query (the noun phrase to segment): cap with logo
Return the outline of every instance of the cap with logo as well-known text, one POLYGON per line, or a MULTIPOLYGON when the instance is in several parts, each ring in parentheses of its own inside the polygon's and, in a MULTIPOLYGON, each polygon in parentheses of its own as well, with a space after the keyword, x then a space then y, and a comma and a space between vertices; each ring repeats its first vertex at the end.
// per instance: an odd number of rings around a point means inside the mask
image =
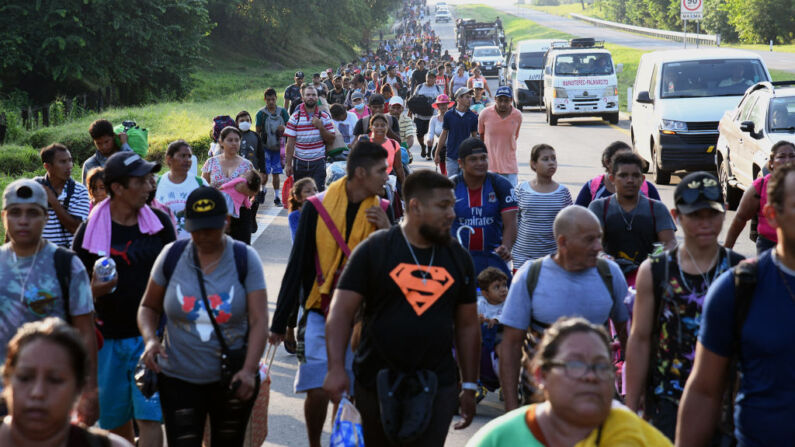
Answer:
POLYGON ((457 99, 460 96, 464 94, 470 94, 474 93, 474 90, 466 87, 461 87, 456 90, 456 91, 453 97, 457 99))
POLYGON ((480 88, 480 89, 484 88, 484 84, 482 80, 476 80, 474 81, 473 82, 473 88, 476 89, 480 88))
POLYGON ((320 73, 320 78, 323 79, 327 79, 328 77, 328 73, 325 71, 324 71, 320 73))
POLYGON ((713 209, 720 212, 725 212, 723 193, 717 178, 708 172, 700 171, 688 174, 683 178, 677 186, 674 192, 674 199, 676 207, 681 213, 690 214, 703 209, 713 209))
POLYGON ((304 73, 301 71, 297 71, 295 74, 294 78, 304 78, 304 73))
POLYGON ((227 213, 227 206, 226 199, 220 191, 214 188, 206 186, 202 186, 193 190, 189 195, 186 201, 185 208, 185 222, 184 227, 186 231, 191 232, 204 229, 219 229, 224 227, 226 223, 227 213))
POLYGON ((510 86, 501 86, 496 90, 495 94, 495 98, 501 96, 512 98, 512 90, 510 86))
POLYGON ((43 186, 34 180, 30 179, 18 179, 7 185, 3 193, 3 210, 7 209, 9 206, 19 204, 33 204, 38 205, 47 210, 48 206, 47 194, 43 186))
POLYGON ((460 143, 458 150, 459 159, 464 160, 467 156, 475 154, 487 153, 487 149, 485 143, 481 139, 473 137, 469 137, 460 143))
POLYGON ((133 151, 122 151, 114 154, 107 159, 104 169, 104 180, 106 188, 115 181, 124 177, 141 177, 154 172, 157 172, 162 168, 160 163, 146 161, 133 151))

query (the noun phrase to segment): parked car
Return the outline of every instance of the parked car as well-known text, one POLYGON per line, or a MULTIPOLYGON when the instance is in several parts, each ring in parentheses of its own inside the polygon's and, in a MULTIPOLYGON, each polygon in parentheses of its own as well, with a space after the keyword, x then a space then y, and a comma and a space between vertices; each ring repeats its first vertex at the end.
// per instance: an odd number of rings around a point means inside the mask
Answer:
POLYGON ((719 179, 730 209, 737 209, 743 191, 749 187, 755 179, 764 174, 771 148, 777 142, 783 140, 795 142, 795 81, 763 82, 754 85, 748 89, 736 108, 726 112, 719 123, 719 134, 715 159, 715 168, 719 174, 719 179))

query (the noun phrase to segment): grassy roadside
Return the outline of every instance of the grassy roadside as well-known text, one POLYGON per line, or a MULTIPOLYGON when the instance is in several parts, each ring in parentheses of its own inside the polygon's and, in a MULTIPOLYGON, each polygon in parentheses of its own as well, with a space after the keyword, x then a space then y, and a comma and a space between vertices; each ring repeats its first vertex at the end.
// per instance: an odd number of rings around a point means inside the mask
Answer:
MULTIPOLYGON (((525 8, 532 9, 559 16, 567 17, 572 13, 578 14, 599 19, 607 20, 606 14, 598 6, 586 4, 586 8, 584 11, 580 3, 572 3, 553 6, 520 5, 525 8)), ((725 44, 721 47, 744 49, 759 51, 769 51, 769 45, 763 44, 750 44, 734 43, 732 44, 725 44)), ((786 52, 791 53, 795 52, 795 43, 774 46, 774 52, 786 52)))
MULTIPOLYGON (((569 39, 575 36, 542 26, 530 20, 521 18, 484 5, 460 5, 456 7, 456 15, 470 17, 483 21, 494 20, 498 15, 502 18, 507 38, 515 43, 527 39, 569 39)), ((623 72, 618 74, 618 83, 620 110, 627 112, 627 102, 626 93, 628 88, 633 86, 640 57, 647 51, 614 44, 606 44, 605 48, 611 51, 615 64, 624 64, 623 72)), ((792 79, 793 75, 784 71, 770 70, 773 80, 781 80, 792 79)))

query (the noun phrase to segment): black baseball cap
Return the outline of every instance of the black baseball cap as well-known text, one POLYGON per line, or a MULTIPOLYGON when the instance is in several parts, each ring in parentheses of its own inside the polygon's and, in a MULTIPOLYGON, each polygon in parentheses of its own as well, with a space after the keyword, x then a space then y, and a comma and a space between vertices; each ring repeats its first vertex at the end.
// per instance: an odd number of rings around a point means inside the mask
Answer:
POLYGON ((380 94, 372 94, 369 99, 369 104, 382 104, 382 105, 386 103, 384 96, 380 94))
POLYGON ((485 143, 481 139, 473 137, 469 137, 460 143, 458 150, 459 159, 464 160, 467 156, 475 154, 487 153, 487 149, 485 143))
POLYGON ((184 227, 186 231, 191 232, 204 229, 219 229, 224 227, 226 223, 227 211, 227 206, 225 197, 220 191, 214 188, 206 186, 200 186, 192 191, 188 197, 185 206, 185 222, 184 227))
POLYGON ((294 77, 297 78, 303 78, 305 77, 303 72, 301 71, 297 71, 294 77))
POLYGON ((674 192, 675 207, 683 214, 690 214, 703 209, 713 209, 722 213, 725 212, 723 192, 717 178, 708 172, 700 171, 688 174, 684 177, 677 186, 674 192))
POLYGON ((115 181, 125 177, 141 177, 154 172, 158 172, 161 168, 161 164, 157 162, 150 162, 143 159, 136 153, 132 151, 121 151, 110 156, 106 162, 104 168, 104 180, 106 187, 115 181))

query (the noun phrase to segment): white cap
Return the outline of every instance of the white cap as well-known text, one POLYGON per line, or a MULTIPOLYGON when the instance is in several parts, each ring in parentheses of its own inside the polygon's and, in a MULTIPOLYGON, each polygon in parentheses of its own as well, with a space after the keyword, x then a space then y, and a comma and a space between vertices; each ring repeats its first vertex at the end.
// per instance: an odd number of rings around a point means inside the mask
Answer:
POLYGON ((473 88, 484 88, 484 84, 483 81, 479 80, 475 80, 474 82, 473 80, 473 88))
POLYGON ((326 71, 322 71, 320 74, 320 78, 323 79, 327 79, 328 77, 328 75, 326 71))
POLYGON ((404 107, 404 102, 402 98, 398 96, 392 96, 389 102, 389 106, 396 104, 398 104, 402 107, 404 107))

